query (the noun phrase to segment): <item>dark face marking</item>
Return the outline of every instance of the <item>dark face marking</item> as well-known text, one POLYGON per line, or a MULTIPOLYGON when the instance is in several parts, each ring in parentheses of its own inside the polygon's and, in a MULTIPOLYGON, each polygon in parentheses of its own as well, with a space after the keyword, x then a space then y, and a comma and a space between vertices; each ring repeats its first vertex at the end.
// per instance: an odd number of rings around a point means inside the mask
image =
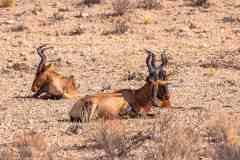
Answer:
MULTIPOLYGON (((161 100, 169 100, 170 96, 169 98, 169 94, 168 85, 161 85, 160 87, 159 85, 158 91, 157 98, 161 100)), ((165 80, 166 82, 167 78, 166 71, 164 70, 160 70, 159 73, 159 79, 161 80, 165 80)))
POLYGON ((162 63, 161 65, 157 67, 156 64, 155 56, 153 52, 148 50, 145 50, 148 52, 148 56, 146 62, 148 67, 149 75, 147 79, 148 82, 152 82, 153 84, 153 99, 157 98, 158 99, 163 101, 164 100, 169 100, 169 93, 168 86, 167 84, 163 85, 158 82, 160 81, 167 81, 167 77, 166 72, 163 67, 167 65, 167 58, 165 53, 162 53, 161 55, 161 59, 162 63))

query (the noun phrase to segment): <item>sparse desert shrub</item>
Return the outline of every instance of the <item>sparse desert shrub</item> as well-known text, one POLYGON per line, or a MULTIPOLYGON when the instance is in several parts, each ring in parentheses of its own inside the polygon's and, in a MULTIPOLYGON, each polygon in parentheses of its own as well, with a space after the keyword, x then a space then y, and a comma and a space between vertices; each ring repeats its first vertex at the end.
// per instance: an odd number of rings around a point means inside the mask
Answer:
POLYGON ((150 9, 159 8, 160 6, 160 0, 142 0, 138 2, 140 3, 136 6, 139 8, 150 9))
POLYGON ((98 4, 102 3, 102 0, 83 0, 82 3, 83 4, 90 6, 94 4, 98 4))
POLYGON ((114 33, 118 34, 122 34, 128 31, 129 26, 128 26, 126 21, 122 20, 117 20, 115 24, 115 26, 114 33))
POLYGON ((103 35, 116 34, 123 34, 128 31, 129 27, 127 23, 127 21, 120 19, 118 19, 113 26, 114 27, 113 29, 109 31, 105 31, 102 33, 103 35))
POLYGON ((239 160, 240 158, 240 135, 239 124, 235 123, 238 122, 232 119, 228 119, 225 117, 219 117, 221 118, 215 120, 212 124, 209 125, 207 135, 208 133, 208 140, 210 144, 214 147, 214 151, 212 155, 212 158, 218 160, 239 160))
POLYGON ((16 135, 15 139, 13 143, 6 144, 4 147, 4 152, 0 153, 3 155, 0 155, 1 157, 4 156, 8 159, 32 159, 37 157, 46 159, 47 160, 52 158, 50 154, 48 155, 46 152, 46 151, 48 147, 46 142, 44 138, 40 135, 33 132, 29 133, 24 133, 23 135, 17 136, 16 135))
POLYGON ((192 0, 193 7, 194 6, 207 6, 208 4, 208 0, 192 0))
POLYGON ((56 152, 60 151, 61 148, 57 145, 49 145, 47 139, 42 135, 38 133, 31 131, 29 132, 23 132, 23 133, 16 136, 14 138, 13 142, 5 144, 0 144, 0 160, 33 160, 42 159, 47 160, 62 159, 66 160, 67 158, 60 155, 57 155, 56 152))
POLYGON ((223 51, 223 52, 219 54, 215 54, 207 56, 200 64, 200 67, 207 68, 223 68, 225 69, 230 68, 235 70, 239 70, 240 68, 240 52, 238 48, 237 50, 227 51, 223 51))
POLYGON ((9 29, 9 31, 14 32, 21 32, 25 30, 26 30, 30 29, 25 25, 26 24, 21 23, 17 24, 13 26, 9 29))
POLYGON ((128 10, 130 5, 130 1, 128 0, 115 0, 113 1, 112 2, 113 9, 114 11, 114 15, 123 15, 126 11, 127 13, 127 9, 128 10))
POLYGON ((101 126, 98 131, 95 138, 97 143, 102 147, 104 151, 107 157, 108 157, 111 159, 113 159, 120 156, 119 153, 125 152, 123 151, 126 150, 126 144, 125 142, 126 138, 124 134, 124 127, 121 123, 120 121, 111 121, 113 122, 107 121, 109 122, 103 123, 102 122, 101 126))
POLYGON ((66 33, 66 35, 72 36, 79 35, 83 34, 85 31, 85 29, 80 26, 76 26, 78 27, 72 29, 69 33, 66 33))
POLYGON ((145 159, 158 160, 184 160, 197 159, 197 152, 196 152, 198 145, 200 141, 199 135, 194 131, 194 129, 187 125, 178 121, 176 121, 172 115, 163 114, 160 119, 157 120, 154 124, 153 144, 152 146, 154 147, 146 147, 147 153, 145 156, 145 159))
POLYGON ((16 0, 1 0, 0 3, 0 7, 15 7, 16 5, 16 0))
POLYGON ((105 123, 98 131, 95 137, 96 141, 98 147, 104 150, 104 158, 108 157, 110 159, 137 159, 142 158, 150 160, 183 160, 197 159, 198 154, 197 152, 199 145, 200 140, 199 135, 194 129, 187 125, 183 123, 179 122, 171 115, 163 114, 160 119, 157 119, 154 123, 150 125, 142 131, 136 132, 130 132, 126 130, 123 124, 115 121, 110 123, 105 123))
POLYGON ((150 140, 151 138, 151 134, 149 131, 143 132, 145 131, 140 131, 135 134, 128 133, 126 130, 125 126, 122 122, 118 120, 113 120, 115 121, 107 121, 103 123, 102 123, 95 136, 95 140, 99 148, 103 149, 104 153, 105 153, 103 157, 113 160, 118 159, 129 159, 131 151, 135 150, 139 148, 143 145, 146 140, 150 140))

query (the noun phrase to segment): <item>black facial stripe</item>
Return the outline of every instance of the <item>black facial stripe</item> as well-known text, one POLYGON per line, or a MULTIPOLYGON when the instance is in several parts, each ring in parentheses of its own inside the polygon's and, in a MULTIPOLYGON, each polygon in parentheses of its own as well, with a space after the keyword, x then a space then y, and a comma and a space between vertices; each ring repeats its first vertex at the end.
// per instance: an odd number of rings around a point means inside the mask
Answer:
POLYGON ((162 100, 164 100, 168 99, 168 93, 169 95, 168 88, 167 86, 160 86, 158 90, 158 93, 157 97, 162 100))

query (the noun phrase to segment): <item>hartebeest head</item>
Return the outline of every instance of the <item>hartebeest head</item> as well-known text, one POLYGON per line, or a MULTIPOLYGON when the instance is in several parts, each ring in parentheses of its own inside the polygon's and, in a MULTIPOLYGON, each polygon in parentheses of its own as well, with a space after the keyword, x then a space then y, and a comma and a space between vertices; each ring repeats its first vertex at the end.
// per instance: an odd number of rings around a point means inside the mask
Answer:
POLYGON ((168 107, 170 106, 168 86, 169 82, 167 80, 167 75, 165 69, 163 68, 167 65, 168 61, 165 53, 162 53, 161 55, 161 59, 162 63, 158 66, 156 65, 156 61, 155 54, 150 50, 145 49, 148 54, 146 61, 148 68, 149 74, 147 78, 147 81, 153 85, 152 95, 153 97, 153 104, 157 106, 159 106, 159 99, 162 103, 162 107, 168 107))
POLYGON ((44 44, 37 48, 37 52, 41 59, 39 64, 37 68, 37 70, 34 81, 33 80, 32 89, 30 89, 34 92, 36 92, 42 87, 46 77, 44 76, 43 75, 46 70, 46 69, 50 69, 52 66, 50 65, 46 67, 46 63, 47 59, 45 53, 44 55, 44 51, 48 49, 52 48, 54 47, 47 47, 47 44, 44 44))

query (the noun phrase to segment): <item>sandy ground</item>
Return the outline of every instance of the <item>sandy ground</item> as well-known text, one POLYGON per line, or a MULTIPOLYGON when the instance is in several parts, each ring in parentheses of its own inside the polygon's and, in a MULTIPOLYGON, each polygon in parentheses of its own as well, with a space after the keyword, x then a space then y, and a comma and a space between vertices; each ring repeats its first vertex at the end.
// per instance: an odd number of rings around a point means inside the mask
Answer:
MULTIPOLYGON (((65 100, 46 100, 23 98, 33 94, 30 89, 39 59, 35 50, 40 44, 48 43, 55 48, 47 53, 49 62, 55 64, 59 72, 67 76, 74 75, 81 95, 92 94, 100 91, 104 87, 109 86, 113 89, 141 87, 144 83, 144 78, 136 79, 130 81, 126 80, 128 72, 146 76, 147 69, 145 63, 146 54, 143 49, 150 48, 156 51, 158 59, 160 59, 160 50, 166 49, 169 60, 168 70, 176 72, 170 79, 174 82, 170 85, 172 109, 165 109, 161 111, 170 114, 176 114, 176 119, 183 121, 200 112, 211 114, 221 112, 228 113, 235 117, 239 116, 240 92, 240 16, 240 1, 232 0, 227 1, 221 0, 210 0, 210 6, 206 8, 189 6, 186 1, 163 0, 161 8, 152 10, 136 9, 131 9, 122 16, 116 17, 108 17, 103 15, 112 12, 111 2, 107 1, 103 4, 90 6, 78 6, 78 1, 51 0, 33 1, 18 1, 14 15, 12 10, 0 7, 0 42, 1 48, 0 71, 1 75, 0 82, 0 142, 4 143, 11 142, 16 134, 25 130, 32 130, 44 134, 53 143, 57 141, 61 144, 68 144, 78 143, 88 135, 95 123, 86 124, 82 135, 68 136, 65 132, 70 124, 67 120, 69 111, 77 99, 65 100), (104 35, 103 33, 114 29, 114 23, 119 19, 127 21, 128 31, 123 34, 112 34, 104 35), (79 17, 83 12, 85 16, 79 17), (147 17, 149 22, 145 23, 147 17)), ((156 120, 140 120, 125 120, 131 129, 136 130, 146 127, 156 120)))

